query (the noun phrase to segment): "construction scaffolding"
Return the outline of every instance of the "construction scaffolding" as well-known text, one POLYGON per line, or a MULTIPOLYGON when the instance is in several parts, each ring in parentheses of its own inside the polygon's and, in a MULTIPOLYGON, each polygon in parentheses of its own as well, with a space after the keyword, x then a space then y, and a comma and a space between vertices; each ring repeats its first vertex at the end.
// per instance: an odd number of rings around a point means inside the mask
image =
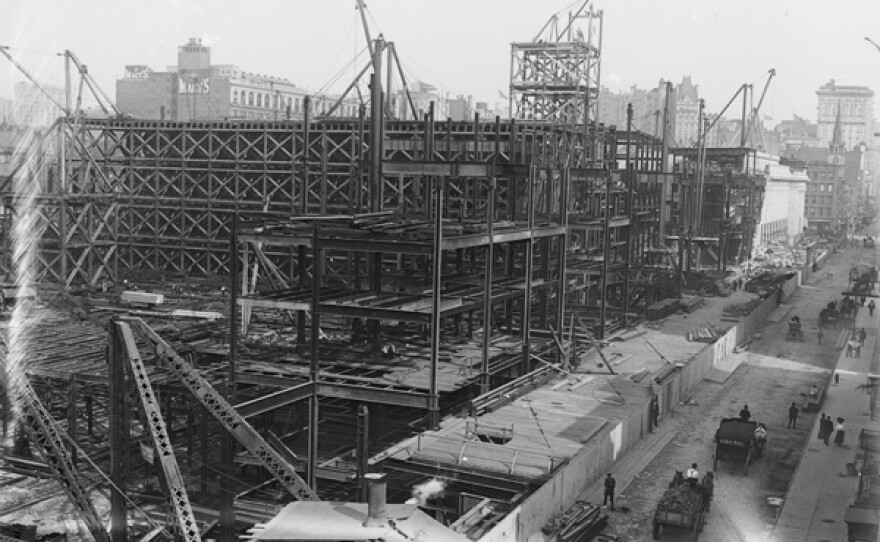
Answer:
POLYGON ((532 41, 511 43, 510 93, 510 115, 515 119, 552 121, 557 123, 586 126, 596 119, 597 106, 600 81, 603 13, 585 1, 575 12, 564 14, 554 14, 532 41))

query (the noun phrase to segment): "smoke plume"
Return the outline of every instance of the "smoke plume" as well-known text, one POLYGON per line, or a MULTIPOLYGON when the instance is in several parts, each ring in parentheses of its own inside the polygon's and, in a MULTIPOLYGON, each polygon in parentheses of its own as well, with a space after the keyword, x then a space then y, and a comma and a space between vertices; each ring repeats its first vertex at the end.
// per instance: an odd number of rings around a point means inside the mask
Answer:
POLYGON ((443 493, 446 486, 446 482, 439 478, 434 478, 421 484, 415 485, 412 489, 412 497, 406 501, 406 504, 416 504, 420 506, 424 506, 428 500, 436 497, 443 493))

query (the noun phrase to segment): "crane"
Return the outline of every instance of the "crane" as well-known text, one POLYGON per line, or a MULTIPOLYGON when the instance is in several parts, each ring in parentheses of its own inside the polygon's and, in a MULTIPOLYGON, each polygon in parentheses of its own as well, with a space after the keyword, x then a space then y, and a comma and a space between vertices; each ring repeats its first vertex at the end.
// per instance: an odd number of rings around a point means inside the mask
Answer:
MULTIPOLYGON (((748 139, 752 129, 757 121, 759 112, 762 105, 771 81, 776 74, 776 70, 771 68, 768 72, 768 77, 766 81, 757 105, 752 111, 747 127, 743 133, 742 142, 743 147, 748 139)), ((763 134, 761 136, 763 140, 763 134)))

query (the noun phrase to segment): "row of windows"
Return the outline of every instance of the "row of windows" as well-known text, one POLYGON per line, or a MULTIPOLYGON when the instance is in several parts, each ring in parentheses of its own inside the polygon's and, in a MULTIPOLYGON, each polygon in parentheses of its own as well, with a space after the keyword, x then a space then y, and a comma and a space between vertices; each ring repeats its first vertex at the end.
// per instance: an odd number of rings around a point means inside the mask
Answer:
POLYGON ((833 192, 833 184, 824 184, 808 183, 807 188, 807 192, 829 192, 829 193, 833 192))
POLYGON ((837 103, 824 102, 822 111, 823 115, 836 115, 839 107, 841 116, 862 116, 864 111, 863 104, 837 103))
MULTIPOLYGON (((289 96, 285 97, 280 94, 274 95, 267 93, 233 89, 232 94, 232 105, 239 105, 276 110, 289 110, 293 113, 304 113, 305 101, 297 97, 289 96)), ((322 115, 326 114, 334 102, 327 100, 318 99, 311 102, 311 109, 313 113, 318 112, 322 115)), ((337 110, 337 115, 353 117, 358 115, 358 106, 351 104, 342 104, 337 110)), ((254 118, 268 118, 270 117, 257 114, 254 118)))
POLYGON ((810 218, 824 217, 828 217, 832 216, 832 209, 829 207, 807 207, 807 217, 810 218))
POLYGON ((814 196, 806 198, 806 203, 810 205, 826 205, 830 206, 833 205, 833 196, 814 196))

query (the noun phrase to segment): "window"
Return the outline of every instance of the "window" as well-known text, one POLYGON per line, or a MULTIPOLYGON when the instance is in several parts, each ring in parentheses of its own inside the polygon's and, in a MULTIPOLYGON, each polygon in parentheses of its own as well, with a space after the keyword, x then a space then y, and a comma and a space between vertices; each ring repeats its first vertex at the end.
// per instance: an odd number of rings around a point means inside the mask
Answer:
POLYGON ((234 90, 233 91, 232 98, 232 102, 233 104, 237 104, 238 102, 238 90, 236 89, 234 90))
POLYGON ((300 110, 300 102, 299 98, 296 98, 294 101, 294 111, 298 113, 300 110))
POLYGON ((248 94, 248 104, 246 105, 253 106, 254 104, 254 92, 252 91, 251 90, 248 94))
POLYGON ((260 93, 258 93, 256 97, 256 107, 262 107, 262 101, 263 95, 260 93))

